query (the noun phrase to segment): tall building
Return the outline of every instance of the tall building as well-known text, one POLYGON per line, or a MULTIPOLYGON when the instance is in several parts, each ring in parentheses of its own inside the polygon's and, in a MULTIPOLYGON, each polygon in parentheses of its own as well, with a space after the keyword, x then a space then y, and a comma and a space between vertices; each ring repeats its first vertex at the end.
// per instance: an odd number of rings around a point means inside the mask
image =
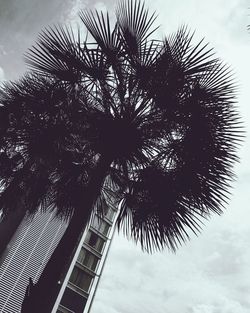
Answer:
MULTIPOLYGON (((0 313, 16 313, 21 312, 21 306, 29 279, 32 278, 33 282, 37 282, 45 266, 67 227, 66 223, 58 219, 51 213, 44 213, 38 212, 32 220, 25 218, 20 224, 11 240, 5 252, 5 255, 0 266, 0 313)), ((109 247, 114 229, 114 221, 116 210, 111 204, 105 209, 105 214, 101 217, 96 214, 94 214, 82 237, 73 259, 64 279, 61 283, 61 288, 57 298, 53 309, 53 313, 82 313, 88 312, 95 292, 109 247)))
POLYGON ((35 283, 37 281, 51 255, 62 236, 67 226, 65 223, 57 219, 50 212, 44 213, 38 212, 31 221, 27 217, 23 219, 9 243, 4 253, 4 256, 1 261, 0 270, 0 313, 16 313, 20 312, 21 306, 24 296, 26 288, 30 277, 35 283))

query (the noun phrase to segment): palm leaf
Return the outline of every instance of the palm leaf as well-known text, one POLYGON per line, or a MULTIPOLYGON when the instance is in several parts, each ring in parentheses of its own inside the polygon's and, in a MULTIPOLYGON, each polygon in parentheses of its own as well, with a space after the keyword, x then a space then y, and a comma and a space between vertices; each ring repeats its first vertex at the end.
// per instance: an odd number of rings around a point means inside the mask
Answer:
POLYGON ((155 13, 150 15, 148 10, 145 8, 144 4, 140 1, 132 2, 134 1, 120 1, 117 8, 116 13, 119 28, 123 39, 124 47, 127 53, 131 60, 140 55, 141 46, 149 37, 152 33, 156 31, 158 27, 151 30, 151 28, 156 18, 155 13))
POLYGON ((91 11, 86 10, 79 13, 81 19, 87 29, 91 34, 96 42, 101 48, 105 53, 110 62, 115 58, 119 48, 119 42, 118 38, 117 27, 116 26, 112 32, 110 26, 110 20, 107 12, 105 16, 103 12, 99 13, 95 10, 95 14, 91 11))
POLYGON ((75 65, 74 60, 79 53, 79 47, 74 36, 72 28, 63 27, 59 25, 52 28, 48 28, 41 32, 38 38, 37 46, 33 46, 25 55, 25 59, 26 61, 32 69, 41 73, 48 73, 54 75, 63 80, 70 81, 76 81, 78 76, 79 71, 75 65))

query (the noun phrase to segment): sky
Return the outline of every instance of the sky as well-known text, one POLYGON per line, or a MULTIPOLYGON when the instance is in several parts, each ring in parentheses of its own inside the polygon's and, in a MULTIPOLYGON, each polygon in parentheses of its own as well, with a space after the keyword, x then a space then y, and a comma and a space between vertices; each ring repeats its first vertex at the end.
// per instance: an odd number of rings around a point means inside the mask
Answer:
MULTIPOLYGON (((250 313, 250 252, 249 248, 250 228, 250 214, 249 210, 250 196, 250 133, 250 90, 249 86, 250 58, 250 33, 246 31, 250 20, 249 0, 212 0, 208 1, 190 0, 155 0, 146 2, 151 11, 156 11, 158 15, 157 23, 161 25, 158 35, 163 37, 176 30, 181 24, 186 24, 191 30, 195 30, 195 43, 204 37, 210 46, 215 48, 216 55, 232 68, 239 86, 238 101, 238 108, 244 122, 246 137, 239 151, 241 162, 235 166, 237 178, 233 185, 231 198, 223 216, 213 216, 207 221, 198 237, 191 235, 191 240, 179 248, 175 254, 166 250, 150 255, 141 251, 140 247, 116 232, 90 313, 225 313, 250 313)), ((46 26, 56 23, 76 23, 78 10, 88 8, 107 9, 112 11, 115 7, 113 1, 45 0, 0 0, 0 81, 18 78, 26 70, 22 55, 33 43, 39 31, 46 26)))

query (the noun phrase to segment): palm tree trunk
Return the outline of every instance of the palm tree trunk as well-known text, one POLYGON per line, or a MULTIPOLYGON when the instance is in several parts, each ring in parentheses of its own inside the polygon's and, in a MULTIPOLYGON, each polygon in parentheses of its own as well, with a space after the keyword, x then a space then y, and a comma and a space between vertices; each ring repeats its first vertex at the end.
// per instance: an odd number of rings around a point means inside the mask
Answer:
POLYGON ((99 163, 95 171, 83 196, 84 201, 82 210, 75 210, 68 227, 46 266, 37 284, 28 287, 29 291, 26 294, 22 306, 22 313, 50 313, 61 286, 59 282, 63 279, 66 271, 74 255, 74 253, 82 235, 88 221, 93 208, 93 205, 97 197, 100 193, 102 185, 107 174, 107 172, 111 162, 110 158, 103 158, 99 163))

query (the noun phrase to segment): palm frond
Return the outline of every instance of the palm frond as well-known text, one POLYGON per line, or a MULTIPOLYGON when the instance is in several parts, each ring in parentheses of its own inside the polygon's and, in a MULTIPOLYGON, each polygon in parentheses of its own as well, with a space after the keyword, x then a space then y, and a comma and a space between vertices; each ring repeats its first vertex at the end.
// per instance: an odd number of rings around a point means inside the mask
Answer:
POLYGON ((124 47, 127 53, 131 60, 137 57, 140 53, 141 45, 148 39, 150 35, 158 29, 158 27, 152 29, 152 26, 156 19, 155 13, 150 15, 144 4, 140 1, 120 1, 117 7, 116 14, 118 25, 122 36, 124 40, 124 47))
POLYGON ((131 237, 140 244, 142 248, 151 253, 155 250, 160 250, 167 246, 171 250, 175 251, 178 245, 190 238, 187 229, 189 229, 196 234, 200 231, 202 222, 200 210, 191 207, 185 197, 185 193, 181 189, 177 189, 176 182, 178 178, 174 172, 160 176, 156 172, 152 177, 152 168, 151 173, 148 179, 137 183, 133 183, 131 188, 125 196, 121 206, 121 210, 118 219, 118 229, 123 229, 126 236, 131 237), (167 194, 165 190, 168 190, 167 194))
POLYGON ((110 25, 110 19, 108 13, 104 14, 102 11, 99 15, 98 11, 95 11, 95 15, 92 11, 80 11, 79 15, 82 21, 87 29, 91 34, 96 42, 101 48, 105 53, 110 62, 115 58, 119 48, 120 43, 119 43, 117 28, 115 26, 112 32, 110 25))
POLYGON ((37 45, 32 47, 25 55, 25 59, 29 66, 35 71, 42 74, 47 73, 51 74, 57 77, 62 80, 71 81, 77 81, 79 73, 74 61, 79 53, 79 47, 74 36, 72 28, 63 27, 59 25, 52 28, 48 28, 39 34, 37 45))

